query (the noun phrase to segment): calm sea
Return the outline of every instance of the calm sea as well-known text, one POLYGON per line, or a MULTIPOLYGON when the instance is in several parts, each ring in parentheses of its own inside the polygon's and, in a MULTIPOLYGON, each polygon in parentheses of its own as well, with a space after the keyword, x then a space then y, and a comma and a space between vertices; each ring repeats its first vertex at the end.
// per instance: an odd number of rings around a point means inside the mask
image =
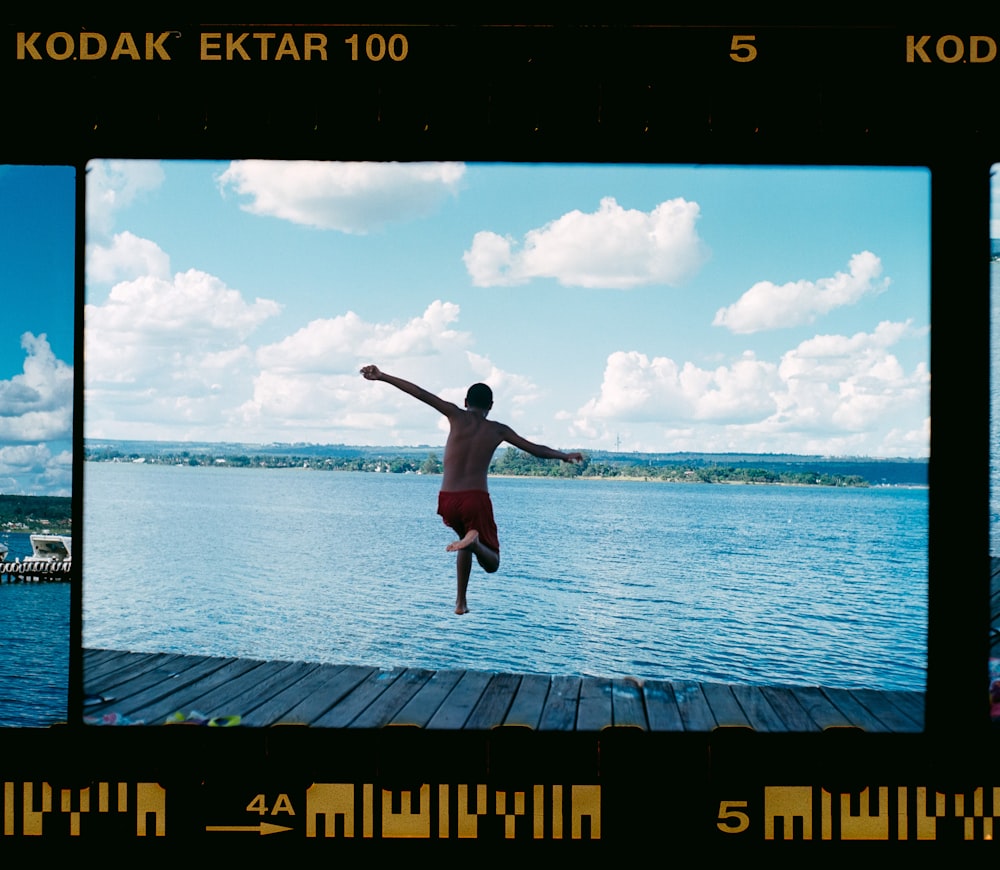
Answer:
MULTIPOLYGON (((70 583, 5 583, 0 583, 0 726, 42 727, 66 720, 69 658, 70 583)), ((0 538, 9 548, 8 559, 23 558, 31 554, 29 535, 25 533, 6 533, 0 538)))
POLYGON ((85 463, 84 630, 85 647, 359 664, 678 679, 921 690, 925 681, 927 604, 927 490, 889 488, 849 489, 544 479, 495 479, 490 482, 501 541, 501 568, 494 576, 473 568, 467 617, 454 616, 454 556, 444 549, 454 537, 435 514, 439 476, 85 463))
POLYGON ((990 476, 990 553, 995 556, 1000 555, 1000 262, 991 262, 991 385, 990 476))

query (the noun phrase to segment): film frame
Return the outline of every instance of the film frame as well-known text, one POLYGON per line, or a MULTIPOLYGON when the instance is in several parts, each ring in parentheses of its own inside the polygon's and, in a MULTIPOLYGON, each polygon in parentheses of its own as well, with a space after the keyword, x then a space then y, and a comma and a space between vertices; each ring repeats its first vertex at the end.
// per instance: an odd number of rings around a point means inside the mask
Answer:
MULTIPOLYGON (((601 837, 584 836, 590 848, 608 848, 639 831, 661 837, 663 818, 712 848, 779 847, 783 841, 813 838, 832 848, 843 838, 816 833, 848 816, 883 818, 888 805, 866 803, 886 799, 913 824, 881 836, 878 826, 856 828, 882 845, 919 840, 917 817, 935 829, 935 840, 984 839, 991 809, 967 810, 979 794, 993 795, 981 761, 994 739, 984 700, 988 628, 987 540, 988 469, 970 475, 967 463, 988 465, 989 373, 988 177, 995 158, 996 124, 983 109, 995 77, 988 29, 956 32, 902 26, 772 27, 678 25, 481 27, 477 26, 310 26, 342 45, 356 32, 379 54, 378 36, 405 33, 409 53, 420 45, 422 60, 389 70, 340 63, 335 74, 304 64, 287 68, 263 57, 226 61, 226 34, 276 32, 304 54, 300 25, 142 27, 135 56, 164 51, 172 59, 116 66, 96 36, 132 57, 119 29, 9 29, 7 70, 19 84, 4 162, 77 166, 99 156, 199 159, 240 155, 291 159, 442 159, 760 165, 926 166, 932 178, 932 463, 930 469, 930 610, 925 730, 920 735, 772 735, 720 732, 659 738, 627 732, 593 735, 478 735, 462 738, 476 762, 455 763, 449 741, 437 735, 228 733, 223 737, 185 730, 152 735, 64 728, 10 734, 18 758, 4 782, 49 784, 71 807, 44 819, 45 842, 87 836, 72 825, 121 833, 136 822, 84 815, 81 792, 114 781, 135 805, 142 784, 170 782, 170 829, 207 838, 200 809, 214 800, 246 810, 245 793, 285 795, 330 780, 355 784, 357 805, 365 808, 365 786, 376 783, 490 784, 491 801, 504 781, 553 805, 555 790, 601 781, 601 837), (776 813, 795 834, 766 834, 767 800, 810 806, 810 813, 776 813), (642 768, 651 757, 665 770, 683 759, 680 789, 642 768), (88 75, 67 75, 68 61, 86 51, 94 54, 88 75), (199 93, 177 92, 177 66, 203 83, 199 93), (676 99, 670 84, 694 69, 691 91, 676 99), (242 784, 246 757, 259 760, 252 787, 242 784), (856 62, 848 72, 823 62, 847 54, 856 62), (960 307, 949 287, 970 288, 960 307), (331 750, 353 761, 328 767, 331 750), (847 793, 846 811, 824 810, 847 793), (791 782, 803 791, 776 794, 791 782), (926 794, 942 795, 939 812, 926 794), (30 43, 18 34, 42 33, 30 43)), ((389 845, 384 837, 323 837, 357 851, 389 845)), ((79 656, 70 673, 69 710, 83 706, 79 656)), ((12 832, 23 827, 27 799, 20 788, 10 807, 12 832)), ((82 439, 77 434, 73 493, 79 492, 82 439)), ((548 817, 539 840, 551 848, 555 823, 548 817)), ((71 633, 71 651, 83 647, 79 621, 71 633)), ((78 245, 78 310, 84 264, 78 245)), ((82 432, 82 403, 77 393, 76 432, 82 432)), ((75 608, 79 614, 80 574, 76 567, 75 608)), ((453 838, 433 837, 434 846, 448 848, 453 838)), ((74 363, 82 370, 82 340, 74 363)))

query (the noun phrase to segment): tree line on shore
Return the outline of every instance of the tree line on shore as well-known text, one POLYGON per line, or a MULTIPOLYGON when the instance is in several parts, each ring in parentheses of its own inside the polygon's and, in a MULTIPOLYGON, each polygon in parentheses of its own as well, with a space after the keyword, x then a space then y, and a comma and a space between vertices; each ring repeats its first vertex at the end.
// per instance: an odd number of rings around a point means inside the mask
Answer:
MULTIPOLYGON (((718 463, 656 463, 624 460, 595 461, 585 453, 583 463, 573 464, 540 459, 512 446, 498 452, 490 467, 490 474, 502 476, 619 479, 684 482, 805 485, 852 487, 867 487, 871 483, 861 475, 829 472, 817 467, 782 469, 718 463)), ((86 461, 146 462, 150 464, 250 468, 307 468, 321 470, 384 473, 441 474, 442 463, 436 452, 430 451, 423 457, 411 455, 306 456, 239 453, 214 454, 210 452, 170 451, 149 455, 129 454, 110 448, 87 450, 86 461)))
POLYGON ((36 533, 46 531, 56 534, 65 534, 70 531, 72 519, 72 501, 71 497, 0 494, 0 529, 7 531, 36 533))

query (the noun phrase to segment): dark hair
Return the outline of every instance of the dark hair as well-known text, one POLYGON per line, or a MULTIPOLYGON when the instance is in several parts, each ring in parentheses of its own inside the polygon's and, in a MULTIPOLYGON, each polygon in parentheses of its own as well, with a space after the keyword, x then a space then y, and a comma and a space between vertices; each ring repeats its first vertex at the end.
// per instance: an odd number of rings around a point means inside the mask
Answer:
POLYGON ((493 401, 493 396, 491 388, 484 383, 478 383, 471 386, 468 390, 466 398, 466 404, 472 407, 484 410, 488 410, 492 407, 493 401))

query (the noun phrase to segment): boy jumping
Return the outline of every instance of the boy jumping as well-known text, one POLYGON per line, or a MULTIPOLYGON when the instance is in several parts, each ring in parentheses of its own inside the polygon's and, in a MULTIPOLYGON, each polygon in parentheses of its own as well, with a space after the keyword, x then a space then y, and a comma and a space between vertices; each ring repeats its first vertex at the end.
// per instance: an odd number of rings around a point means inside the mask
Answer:
POLYGON ((457 533, 460 539, 448 545, 446 549, 456 553, 457 591, 455 613, 461 615, 468 612, 466 594, 473 554, 486 573, 496 572, 499 566, 499 542, 487 485, 487 472, 494 453, 500 443, 506 442, 537 457, 580 463, 583 459, 581 452, 566 453, 526 440, 507 425, 486 419, 493 402, 492 390, 486 384, 475 384, 469 388, 463 409, 406 380, 381 372, 376 365, 367 365, 360 370, 365 379, 385 382, 431 406, 448 418, 450 428, 445 448, 443 476, 437 510, 445 523, 457 533))

